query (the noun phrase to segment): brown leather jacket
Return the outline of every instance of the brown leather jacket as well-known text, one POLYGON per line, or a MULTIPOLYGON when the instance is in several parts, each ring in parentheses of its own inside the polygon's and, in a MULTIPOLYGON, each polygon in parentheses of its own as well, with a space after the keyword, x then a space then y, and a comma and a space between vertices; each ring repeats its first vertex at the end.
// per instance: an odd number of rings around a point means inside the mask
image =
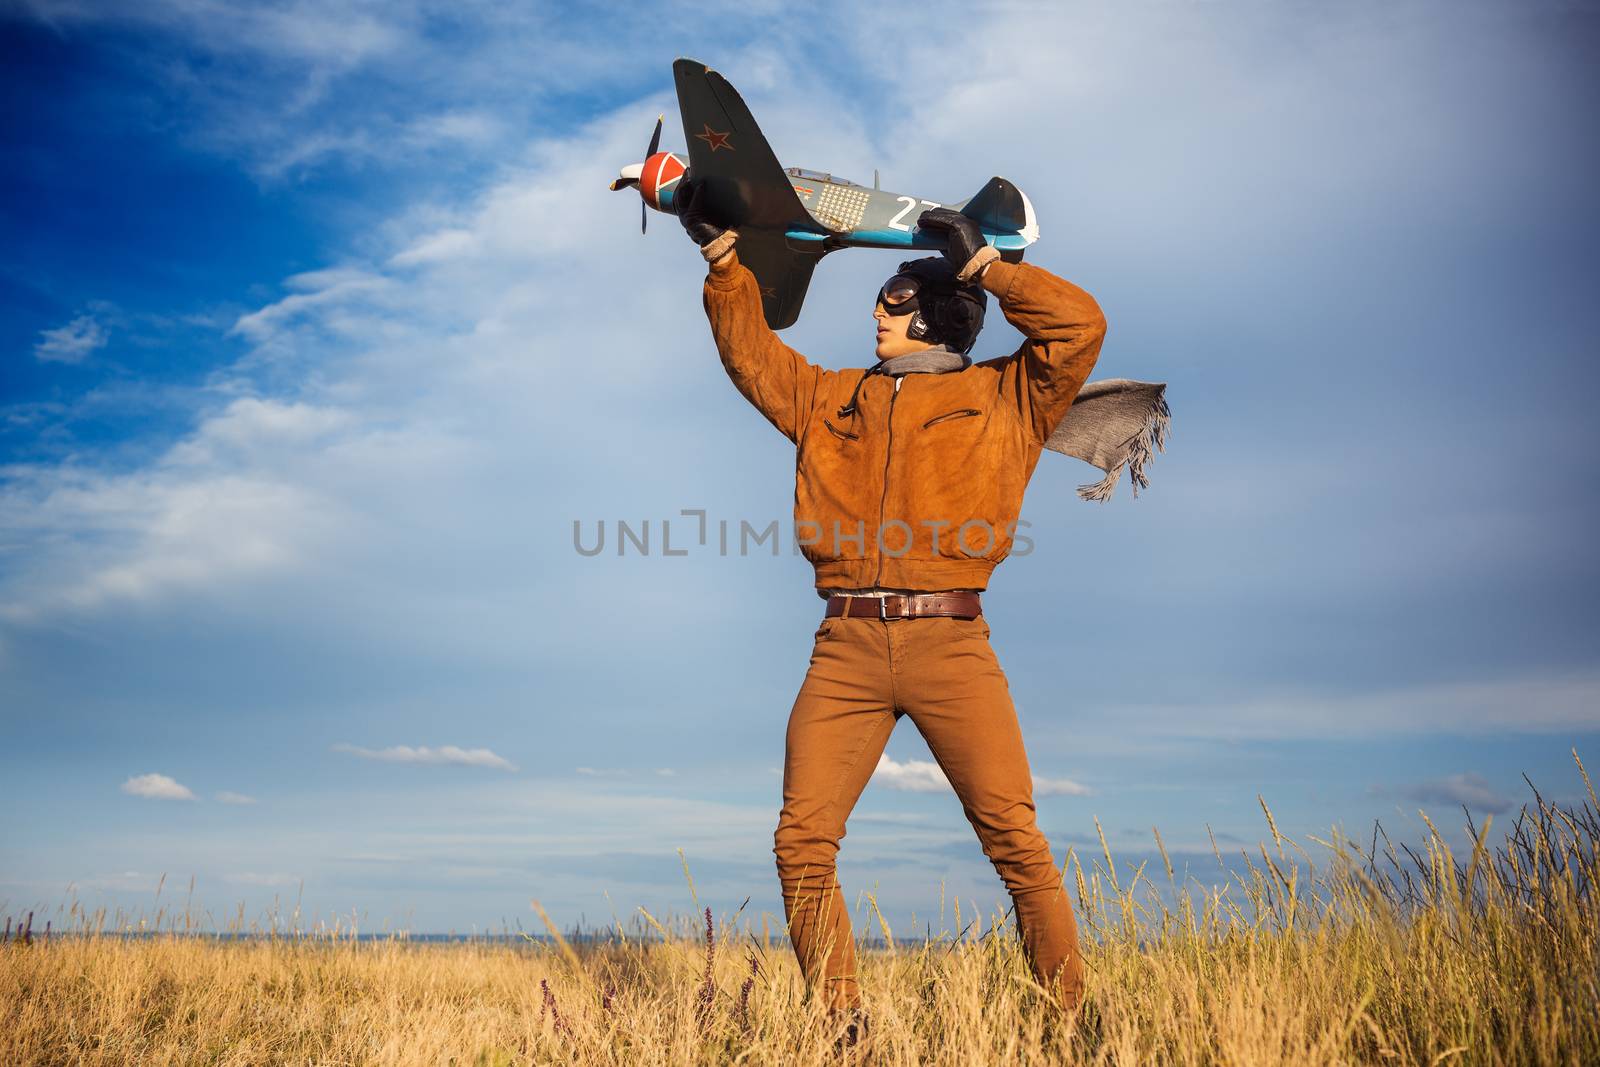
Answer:
POLYGON ((794 538, 815 568, 816 588, 984 589, 991 571, 1010 552, 1025 488, 1048 436, 1066 412, 1096 362, 1105 330, 1104 314, 1088 292, 1032 264, 997 261, 987 267, 982 283, 1026 341, 1011 355, 976 362, 962 371, 867 376, 865 367, 836 371, 816 366, 783 342, 765 323, 755 276, 738 262, 736 250, 713 265, 704 285, 704 304, 722 362, 735 387, 797 447, 794 538), (840 414, 859 382, 855 411, 840 414))

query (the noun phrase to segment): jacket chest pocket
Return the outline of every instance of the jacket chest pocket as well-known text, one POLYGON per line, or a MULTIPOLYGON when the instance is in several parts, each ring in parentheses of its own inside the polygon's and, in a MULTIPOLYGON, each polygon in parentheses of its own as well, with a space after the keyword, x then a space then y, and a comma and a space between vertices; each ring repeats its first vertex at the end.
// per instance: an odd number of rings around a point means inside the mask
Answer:
POLYGON ((841 440, 852 441, 858 440, 859 434, 841 428, 837 426, 828 418, 824 417, 823 422, 828 431, 841 440))
POLYGON ((962 408, 937 415, 921 423, 921 429, 927 429, 937 424, 952 420, 981 415, 981 410, 973 408, 962 408))

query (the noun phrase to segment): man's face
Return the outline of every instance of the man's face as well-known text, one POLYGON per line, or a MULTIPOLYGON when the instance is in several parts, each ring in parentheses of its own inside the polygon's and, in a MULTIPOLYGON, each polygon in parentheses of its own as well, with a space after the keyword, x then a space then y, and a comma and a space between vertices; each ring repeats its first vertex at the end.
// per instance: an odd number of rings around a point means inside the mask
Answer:
POLYGON ((914 316, 910 314, 889 315, 881 301, 875 304, 873 316, 877 328, 876 337, 877 341, 875 355, 881 360, 933 347, 926 342, 908 338, 907 331, 914 316))

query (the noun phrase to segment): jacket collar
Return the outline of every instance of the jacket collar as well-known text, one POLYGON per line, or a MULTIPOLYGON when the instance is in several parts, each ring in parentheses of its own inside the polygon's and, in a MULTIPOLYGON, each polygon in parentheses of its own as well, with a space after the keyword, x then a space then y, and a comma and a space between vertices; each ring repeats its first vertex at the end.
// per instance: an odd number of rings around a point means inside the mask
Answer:
POLYGON ((954 351, 943 345, 938 345, 878 361, 859 379, 848 402, 840 407, 837 412, 838 417, 843 418, 853 416, 857 409, 856 402, 861 387, 867 378, 875 374, 898 377, 911 373, 943 373, 963 370, 973 363, 969 356, 954 351))
POLYGON ((911 373, 941 373, 963 370, 973 362, 969 356, 956 352, 943 344, 882 360, 867 373, 880 373, 896 377, 911 373))

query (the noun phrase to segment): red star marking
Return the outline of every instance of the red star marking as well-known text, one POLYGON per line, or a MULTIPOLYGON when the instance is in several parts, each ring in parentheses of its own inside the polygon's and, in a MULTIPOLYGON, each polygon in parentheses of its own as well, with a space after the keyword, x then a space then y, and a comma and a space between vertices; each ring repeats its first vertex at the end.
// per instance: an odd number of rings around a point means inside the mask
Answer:
POLYGON ((713 152, 720 148, 726 148, 731 151, 735 149, 729 142, 731 131, 716 132, 707 124, 703 124, 704 132, 694 137, 707 142, 713 152))

